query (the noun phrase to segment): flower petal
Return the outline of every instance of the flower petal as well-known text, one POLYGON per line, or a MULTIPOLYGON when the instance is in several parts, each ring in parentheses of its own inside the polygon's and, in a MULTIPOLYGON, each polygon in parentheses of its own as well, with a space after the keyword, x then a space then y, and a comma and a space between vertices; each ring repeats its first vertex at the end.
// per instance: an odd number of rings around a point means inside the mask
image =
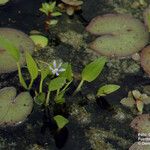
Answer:
POLYGON ((62 72, 63 72, 67 69, 61 68, 57 71, 62 72))
POLYGON ((58 68, 58 69, 61 68, 62 64, 63 63, 59 63, 58 68))
POLYGON ((56 76, 59 76, 59 74, 60 73, 56 72, 56 76))
POLYGON ((56 60, 55 61, 54 59, 53 64, 54 69, 57 67, 56 60))

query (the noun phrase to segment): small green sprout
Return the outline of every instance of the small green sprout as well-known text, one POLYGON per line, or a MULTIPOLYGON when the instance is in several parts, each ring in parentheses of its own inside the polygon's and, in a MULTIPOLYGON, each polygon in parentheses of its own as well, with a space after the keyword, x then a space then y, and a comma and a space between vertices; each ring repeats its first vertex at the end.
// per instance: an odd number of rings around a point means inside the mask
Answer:
POLYGON ((58 127, 58 131, 59 131, 63 128, 69 123, 68 119, 67 119, 60 115, 56 115, 58 116, 54 116, 53 118, 55 121, 58 127))
POLYGON ((46 22, 45 20, 46 26, 47 29, 47 26, 56 25, 58 22, 58 20, 52 18, 60 16, 63 14, 61 12, 57 11, 56 2, 55 0, 55 2, 43 3, 42 2, 42 6, 39 10, 44 13, 47 17, 46 22))
POLYGON ((48 16, 50 15, 54 17, 62 15, 60 12, 54 10, 56 10, 56 2, 51 2, 53 3, 42 3, 42 6, 39 10, 48 16))
POLYGON ((98 89, 97 95, 98 97, 101 96, 105 96, 112 93, 113 92, 117 91, 120 87, 119 85, 111 84, 107 84, 103 86, 98 89))

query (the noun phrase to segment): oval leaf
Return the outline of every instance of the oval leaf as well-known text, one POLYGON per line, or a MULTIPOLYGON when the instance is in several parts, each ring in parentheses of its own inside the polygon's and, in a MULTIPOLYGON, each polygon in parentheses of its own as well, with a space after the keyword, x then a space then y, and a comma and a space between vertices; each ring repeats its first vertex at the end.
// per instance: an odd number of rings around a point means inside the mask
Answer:
POLYGON ((90 82, 96 79, 101 72, 106 62, 106 58, 104 57, 100 57, 102 58, 99 58, 89 64, 83 69, 82 74, 82 80, 90 82))
POLYGON ((30 37, 33 41, 37 47, 43 48, 47 46, 48 44, 48 38, 45 37, 41 35, 31 35, 30 37))
POLYGON ((105 85, 99 88, 98 93, 97 91, 97 96, 104 96, 113 92, 114 92, 120 88, 120 87, 121 86, 112 84, 108 84, 106 85, 105 85))
POLYGON ((1 36, 0 37, 0 44, 1 48, 3 48, 8 51, 9 54, 14 58, 16 62, 18 62, 20 58, 20 53, 18 49, 17 47, 16 49, 16 47, 12 42, 1 36))
POLYGON ((36 63, 30 54, 26 51, 25 53, 27 66, 29 72, 31 76, 32 80, 36 79, 38 75, 38 68, 36 63))
POLYGON ((54 91, 59 89, 63 87, 63 86, 66 82, 66 79, 63 77, 58 77, 50 81, 49 86, 48 84, 49 91, 54 91))

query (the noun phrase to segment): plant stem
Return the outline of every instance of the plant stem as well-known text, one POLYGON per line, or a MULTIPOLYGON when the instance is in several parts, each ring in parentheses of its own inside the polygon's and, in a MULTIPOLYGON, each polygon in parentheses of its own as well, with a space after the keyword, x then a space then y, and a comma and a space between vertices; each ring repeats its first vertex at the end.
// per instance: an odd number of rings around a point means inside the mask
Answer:
POLYGON ((61 89, 57 89, 56 97, 58 97, 60 90, 61 89))
POLYGON ((65 91, 70 84, 71 84, 72 80, 71 81, 67 83, 65 87, 61 90, 61 92, 65 91))
POLYGON ((33 84, 34 81, 35 80, 31 79, 28 89, 30 90, 33 84))
POLYGON ((38 62, 40 62, 49 66, 50 64, 41 60, 38 60, 38 62))
POLYGON ((73 94, 73 96, 77 94, 81 89, 82 86, 84 82, 84 80, 81 80, 79 84, 73 94))
POLYGON ((43 93, 42 92, 43 80, 41 78, 39 88, 39 93, 43 93))
POLYGON ((27 86, 25 82, 21 72, 21 68, 19 62, 17 62, 18 74, 20 83, 26 90, 27 88, 27 86))
POLYGON ((45 107, 46 106, 50 105, 49 104, 50 95, 51 91, 48 91, 46 99, 45 107))

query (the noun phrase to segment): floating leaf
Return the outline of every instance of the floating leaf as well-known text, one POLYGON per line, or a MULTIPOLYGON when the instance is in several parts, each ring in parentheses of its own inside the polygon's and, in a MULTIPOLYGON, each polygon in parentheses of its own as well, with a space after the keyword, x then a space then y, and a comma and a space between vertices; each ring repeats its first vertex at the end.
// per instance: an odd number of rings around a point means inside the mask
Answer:
POLYGON ((113 84, 109 84, 105 85, 99 88, 98 93, 97 91, 97 96, 104 96, 113 92, 114 92, 120 88, 120 86, 113 84))
POLYGON ((26 54, 26 59, 27 67, 28 69, 32 80, 36 79, 38 75, 38 68, 36 63, 32 57, 28 52, 24 53, 26 54))
POLYGON ((24 121, 31 112, 33 107, 33 100, 29 93, 28 92, 24 92, 20 93, 16 98, 16 89, 13 87, 6 87, 0 90, 0 122, 0 126, 11 126, 16 125, 24 121))
POLYGON ((141 133, 145 133, 149 134, 150 132, 150 114, 144 114, 140 115, 135 118, 134 119, 131 123, 130 125, 136 132, 141 133))
POLYGON ((38 35, 31 35, 30 37, 33 41, 37 47, 42 48, 46 47, 48 44, 48 38, 44 37, 46 36, 38 35))
POLYGON ((145 9, 143 14, 144 20, 145 23, 150 33, 150 5, 149 7, 145 9))
POLYGON ((12 42, 1 36, 0 37, 0 44, 1 48, 3 48, 8 51, 9 54, 14 58, 16 62, 18 62, 20 57, 20 53, 18 49, 12 42))
POLYGON ((98 36, 99 34, 99 37, 94 40, 89 46, 92 49, 98 54, 105 56, 112 57, 125 57, 133 54, 140 51, 145 45, 147 45, 149 37, 147 29, 144 24, 130 15, 122 14, 106 14, 102 16, 98 16, 93 19, 92 20, 86 28, 87 31, 98 36))
POLYGON ((82 72, 82 80, 90 82, 96 79, 101 72, 102 71, 107 59, 104 57, 100 57, 102 58, 99 58, 87 65, 85 67, 82 72))
POLYGON ((63 87, 66 82, 66 79, 63 77, 58 77, 50 81, 49 86, 48 84, 49 91, 54 91, 59 89, 63 87))
POLYGON ((60 130, 64 127, 69 123, 68 119, 67 119, 60 115, 56 115, 58 116, 54 116, 54 120, 55 120, 59 130, 60 130))
POLYGON ((32 40, 27 35, 20 31, 15 29, 7 28, 0 28, 0 37, 3 37, 1 38, 0 47, 0 73, 7 73, 18 70, 17 69, 16 61, 17 63, 19 59, 19 63, 21 67, 25 65, 25 57, 24 52, 27 51, 31 54, 32 54, 35 48, 35 46, 32 40), (8 40, 3 40, 2 38, 6 39, 8 40), (9 52, 8 50, 5 50, 9 48, 9 52))

